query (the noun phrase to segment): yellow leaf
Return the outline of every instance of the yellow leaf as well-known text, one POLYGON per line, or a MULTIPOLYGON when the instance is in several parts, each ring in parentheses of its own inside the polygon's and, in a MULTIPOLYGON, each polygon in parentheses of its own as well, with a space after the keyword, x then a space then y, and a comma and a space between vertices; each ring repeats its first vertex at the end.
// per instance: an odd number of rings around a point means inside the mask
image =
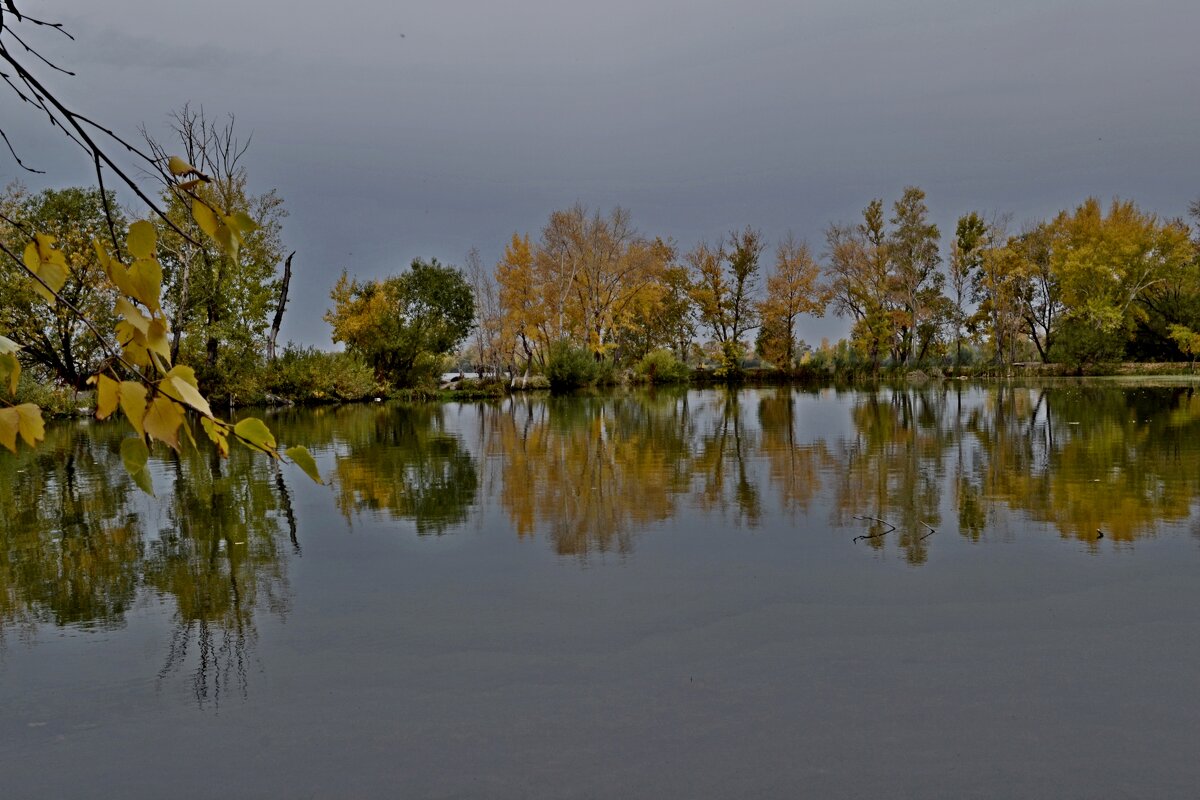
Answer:
POLYGON ((118 391, 121 409, 139 436, 144 436, 145 432, 143 422, 146 412, 146 399, 147 391, 145 386, 140 383, 129 381, 121 381, 118 391))
POLYGON ((23 253, 23 262, 27 269, 35 274, 39 272, 41 264, 41 259, 39 255, 37 243, 31 241, 26 247, 23 253))
POLYGON ((153 487, 148 467, 149 450, 144 440, 139 437, 123 439, 120 449, 123 465, 138 486, 153 497, 153 487))
POLYGON ((192 428, 185 419, 184 423, 180 428, 186 437, 186 441, 190 444, 192 451, 199 450, 193 433, 192 428))
POLYGON ((247 418, 238 422, 234 427, 234 434, 248 445, 268 452, 277 457, 275 451, 276 441, 273 435, 263 421, 257 418, 247 418))
POLYGON ((0 384, 7 377, 10 389, 10 394, 15 394, 18 387, 21 366, 16 354, 21 349, 20 345, 4 336, 0 336, 0 384))
POLYGON ((165 321, 155 318, 150 321, 145 339, 147 348, 161 357, 165 362, 169 363, 171 355, 169 342, 167 336, 168 331, 165 321))
POLYGON ((146 337, 139 331, 127 322, 121 321, 114 326, 117 337, 123 349, 124 357, 134 365, 148 367, 153 366, 146 345, 146 337))
POLYGON ((201 419, 201 424, 203 429, 210 439, 216 446, 221 457, 227 458, 229 454, 229 448, 227 438, 226 428, 213 419, 206 417, 201 419))
POLYGON ((228 225, 221 223, 218 226, 214 237, 220 249, 232 258, 236 258, 238 250, 238 241, 235 237, 234 233, 228 225))
POLYGON ((61 290, 66 281, 68 274, 68 267, 55 261, 42 262, 38 275, 49 288, 49 292, 39 284, 35 284, 35 288, 52 304, 56 299, 54 295, 61 290))
POLYGON ((107 418, 118 408, 120 383, 102 374, 97 377, 97 406, 96 417, 102 420, 107 418))
POLYGON ((247 235, 258 229, 258 225, 247 213, 240 211, 236 211, 225 221, 243 236, 247 235))
POLYGON ((203 232, 211 238, 216 238, 219 224, 216 213, 206 204, 202 201, 198 199, 193 199, 192 206, 192 215, 198 226, 203 232))
POLYGON ((293 461, 298 466, 313 480, 317 483, 323 485, 324 483, 320 476, 315 460, 306 448, 299 446, 295 446, 285 450, 285 455, 293 461))
POLYGON ((3 382, 7 376, 10 394, 15 394, 18 388, 21 366, 14 353, 0 353, 0 382, 3 382))
POLYGON ((144 430, 147 436, 162 441, 173 449, 179 450, 178 430, 184 421, 183 407, 162 395, 157 395, 151 402, 147 408, 143 423, 144 430))
POLYGON ((155 258, 140 258, 132 264, 128 272, 133 290, 132 296, 141 302, 152 311, 159 311, 162 279, 162 267, 155 258))
POLYGON ((205 182, 205 181, 199 178, 194 178, 178 183, 177 188, 184 191, 190 191, 194 189, 205 182))
POLYGON ((177 366, 168 373, 159 385, 168 395, 198 411, 208 417, 212 416, 210 405, 197 388, 193 370, 186 366, 177 366))
POLYGON ((35 241, 28 244, 23 254, 23 261, 26 267, 43 282, 34 283, 34 290, 52 305, 56 302, 56 294, 65 283, 70 271, 64 253, 53 248, 54 237, 35 233, 35 241))
POLYGON ((194 173, 198 174, 198 170, 182 158, 175 156, 170 156, 168 160, 168 168, 171 174, 175 176, 182 176, 194 173))
POLYGON ((40 256, 42 260, 46 260, 50 258, 54 250, 53 246, 56 240, 56 237, 40 233, 35 233, 34 236, 36 245, 40 256))
POLYGON ((26 403, 15 407, 18 417, 18 430, 23 440, 31 447, 44 438, 44 424, 40 409, 36 404, 26 403))
POLYGON ((132 280, 128 270, 118 259, 110 259, 106 262, 105 271, 111 281, 121 294, 129 297, 133 297, 137 294, 137 289, 132 280))
POLYGON ((180 379, 194 388, 198 389, 198 380, 192 367, 185 365, 180 365, 173 368, 167 375, 173 377, 180 379))
POLYGON ((130 254, 134 259, 148 259, 154 256, 156 245, 156 234, 153 224, 148 221, 143 220, 132 223, 129 227, 127 238, 127 247, 130 254))
POLYGON ((101 267, 107 272, 112 259, 104 243, 99 239, 93 239, 93 247, 97 256, 97 260, 101 267))
POLYGON ((116 302, 114 310, 122 317, 134 328, 139 332, 144 335, 148 333, 151 320, 143 314, 124 297, 119 297, 116 302))
POLYGON ((0 445, 15 453, 16 451, 16 443, 19 426, 19 415, 16 408, 9 407, 7 408, 0 408, 0 445))

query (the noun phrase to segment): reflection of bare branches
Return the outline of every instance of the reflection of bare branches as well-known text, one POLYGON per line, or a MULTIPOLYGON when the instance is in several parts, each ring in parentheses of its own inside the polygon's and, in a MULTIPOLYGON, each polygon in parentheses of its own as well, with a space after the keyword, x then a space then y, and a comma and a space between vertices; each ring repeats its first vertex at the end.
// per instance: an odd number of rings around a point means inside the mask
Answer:
MULTIPOLYGON (((851 542, 857 542, 866 539, 878 539, 898 529, 897 527, 880 518, 867 516, 854 516, 853 519, 863 521, 872 521, 887 525, 889 529, 876 533, 860 535, 853 538, 851 542)), ((917 541, 922 541, 937 532, 933 527, 923 521, 917 522, 928 529, 929 532, 917 538, 917 541)))
POLYGON ((195 642, 198 661, 191 673, 192 692, 198 706, 202 709, 211 702, 214 709, 218 709, 223 691, 227 691, 232 681, 242 700, 248 696, 247 653, 254 636, 253 629, 248 630, 240 623, 232 627, 220 625, 214 629, 206 619, 193 620, 181 620, 176 627, 169 645, 166 660, 156 676, 160 684, 173 673, 183 670, 188 661, 191 644, 195 642))
POLYGON ((855 516, 854 519, 864 521, 874 521, 882 524, 888 526, 889 530, 883 531, 878 533, 861 535, 853 538, 852 543, 865 539, 875 539, 880 538, 896 530, 897 528, 884 520, 876 517, 860 516, 855 516))

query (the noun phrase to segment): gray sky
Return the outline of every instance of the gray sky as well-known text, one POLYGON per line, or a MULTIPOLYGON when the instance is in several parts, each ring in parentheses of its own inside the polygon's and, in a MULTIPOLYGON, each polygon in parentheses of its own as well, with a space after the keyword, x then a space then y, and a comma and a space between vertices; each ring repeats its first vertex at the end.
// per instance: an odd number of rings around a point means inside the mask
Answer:
MULTIPOLYGON (((537 234, 550 212, 579 201, 592 207, 628 206, 643 233, 674 237, 684 248, 750 223, 773 242, 790 228, 821 250, 827 223, 852 218, 875 195, 893 202, 908 183, 922 186, 945 237, 959 214, 971 210, 1012 212, 1017 223, 1073 206, 1088 195, 1128 197, 1165 216, 1179 216, 1200 193, 1200 2, 1185 0, 812 0, 679 1, 447 0, 432 2, 217 0, 189 4, 143 0, 24 0, 24 10, 66 22, 79 41, 39 38, 80 76, 55 83, 82 110, 132 136, 140 122, 162 134, 168 112, 188 100, 214 114, 235 113, 239 130, 255 135, 247 160, 253 190, 278 189, 286 202, 285 244, 297 250, 294 294, 282 338, 328 346, 327 292, 343 267, 362 277, 396 273, 418 255, 461 265, 473 245, 493 264, 513 231, 537 234)), ((0 158, 0 183, 18 177, 34 188, 90 183, 88 163, 6 94, 0 94, 0 116, 22 155, 51 174, 22 177, 6 155, 0 158)), ((802 322, 800 334, 812 342, 845 334, 844 322, 802 322)))

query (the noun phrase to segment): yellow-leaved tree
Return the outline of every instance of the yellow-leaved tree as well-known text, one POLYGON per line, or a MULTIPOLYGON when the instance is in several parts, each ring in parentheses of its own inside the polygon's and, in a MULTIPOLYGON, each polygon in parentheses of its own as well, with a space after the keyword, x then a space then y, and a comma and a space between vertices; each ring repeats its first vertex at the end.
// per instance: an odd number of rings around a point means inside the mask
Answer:
MULTIPOLYGON (((260 418, 247 418, 234 423, 217 418, 199 388, 192 367, 173 364, 169 323, 162 307, 163 268, 158 258, 158 235, 151 221, 130 224, 123 248, 114 223, 117 217, 108 203, 104 176, 115 176, 178 234, 187 237, 132 177, 131 169, 118 162, 109 151, 110 145, 158 173, 175 197, 185 197, 199 234, 214 242, 221 253, 236 261, 247 237, 255 231, 255 222, 243 210, 226 207, 201 190, 211 179, 180 156, 149 155, 81 113, 70 108, 30 69, 27 59, 58 69, 16 32, 18 25, 31 31, 64 32, 61 25, 22 15, 14 0, 6 0, 0 10, 0 31, 23 45, 24 55, 12 52, 0 37, 0 56, 7 84, 23 102, 33 106, 85 153, 94 166, 108 224, 108 236, 92 243, 106 280, 111 285, 115 323, 112 332, 103 331, 87 313, 62 294, 75 260, 57 246, 57 237, 26 228, 6 215, 1 221, 22 231, 27 243, 22 250, 0 242, 0 254, 26 273, 34 291, 55 310, 64 309, 93 335, 106 356, 99 371, 88 381, 96 386, 98 419, 119 415, 127 420, 135 435, 124 440, 120 448, 123 464, 141 489, 153 492, 148 465, 151 447, 156 441, 177 451, 196 444, 195 423, 222 456, 228 455, 231 440, 276 460, 289 459, 320 483, 315 459, 304 447, 296 446, 281 452, 271 431, 260 418)), ((32 448, 46 437, 41 409, 34 403, 14 404, 7 399, 15 395, 20 374, 19 345, 0 331, 0 445, 15 453, 21 441, 32 448)), ((26 171, 38 172, 23 163, 10 146, 15 162, 26 171)), ((0 139, 10 142, 0 127, 0 139)))

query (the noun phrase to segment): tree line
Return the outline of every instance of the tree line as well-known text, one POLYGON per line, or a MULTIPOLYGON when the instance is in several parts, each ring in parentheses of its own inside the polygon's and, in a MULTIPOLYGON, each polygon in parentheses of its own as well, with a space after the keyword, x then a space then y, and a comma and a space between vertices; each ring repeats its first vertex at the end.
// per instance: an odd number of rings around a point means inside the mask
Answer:
MULTIPOLYGON (((1094 197, 1049 219, 1014 227, 1008 215, 969 212, 959 217, 952 236, 945 237, 931 220, 923 189, 909 186, 889 207, 882 198, 870 200, 856 220, 828 224, 820 250, 788 233, 771 249, 760 231, 750 226, 684 251, 673 240, 640 234, 623 207, 604 214, 578 205, 552 213, 537 239, 514 233, 493 271, 484 270, 476 250, 469 254, 467 274, 477 306, 476 327, 465 348, 467 361, 496 371, 545 372, 567 344, 615 367, 633 367, 659 350, 692 367, 708 366, 718 376, 737 376, 754 357, 782 371, 797 371, 811 361, 837 353, 840 367, 862 371, 1038 361, 1079 365, 1118 360, 1187 361, 1200 349, 1200 244, 1182 218, 1164 219, 1122 199, 1106 206, 1094 197), (847 341, 818 352, 797 337, 799 319, 829 313, 847 319, 852 327, 847 341)), ((1200 222, 1200 200, 1188 210, 1200 222)))
MULTIPOLYGON (((167 216, 156 221, 171 360, 193 364, 201 387, 211 395, 252 402, 272 393, 297 401, 358 399, 396 388, 429 385, 454 353, 459 363, 496 375, 546 375, 565 384, 602 380, 629 369, 651 380, 681 379, 698 367, 718 378, 737 378, 750 363, 797 375, 812 367, 863 373, 934 366, 1000 365, 1032 360, 1080 365, 1121 360, 1188 362, 1200 351, 1200 245, 1182 218, 1162 219, 1129 201, 1087 199, 1074 209, 1015 228, 1006 214, 963 213, 947 242, 931 220, 923 190, 910 186, 890 205, 873 198, 855 220, 829 224, 819 250, 788 232, 773 246, 751 225, 684 250, 672 239, 640 233, 624 207, 603 214, 579 204, 551 213, 537 238, 515 232, 492 270, 473 249, 463 269, 417 258, 407 271, 379 280, 339 279, 326 318, 346 354, 291 347, 276 358, 276 335, 287 299, 281 224, 287 212, 276 192, 251 193, 232 121, 222 126, 185 107, 173 118, 181 150, 215 177, 208 187, 224 208, 242 209, 255 224, 235 258, 199 230, 186 196, 167 187, 161 197, 167 216), (797 335, 800 320, 830 313, 851 323, 847 340, 814 348, 797 335)), ((105 329, 114 329, 116 288, 107 280, 92 242, 129 226, 112 197, 84 187, 30 194, 16 183, 0 194, 0 237, 17 249, 30 229, 53 235, 73 261, 60 294, 105 329)), ((0 326, 44 377, 79 390, 104 366, 108 351, 65 304, 44 302, 21 269, 0 269, 0 326)), ((1188 212, 1200 221, 1200 200, 1188 212)))

